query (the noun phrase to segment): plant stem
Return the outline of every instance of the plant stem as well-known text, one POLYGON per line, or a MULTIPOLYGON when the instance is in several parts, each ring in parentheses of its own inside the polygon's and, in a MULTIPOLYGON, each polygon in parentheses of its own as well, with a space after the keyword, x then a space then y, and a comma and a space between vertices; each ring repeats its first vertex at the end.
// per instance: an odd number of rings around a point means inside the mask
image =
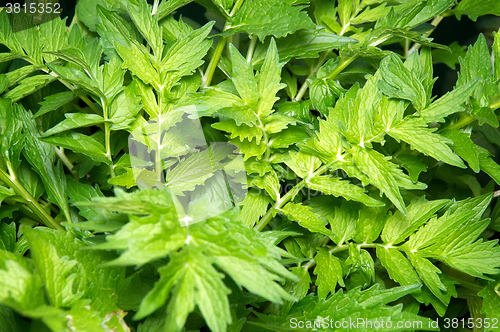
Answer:
POLYGON ((252 37, 247 53, 247 55, 246 59, 248 63, 250 63, 252 59, 256 44, 257 40, 257 36, 254 34, 252 37))
POLYGON ((446 130, 459 129, 475 121, 477 119, 473 116, 471 115, 467 115, 469 116, 465 117, 454 123, 436 131, 436 133, 439 133, 446 130))
POLYGON ((287 192, 282 198, 278 199, 275 203, 267 212, 261 219, 255 227, 256 230, 261 231, 269 222, 272 218, 275 213, 279 210, 297 194, 306 184, 309 179, 315 176, 323 174, 336 160, 322 166, 314 173, 310 174, 308 178, 304 179, 287 192))
POLYGON ((327 79, 333 79, 341 72, 350 64, 357 58, 357 55, 353 55, 341 61, 341 63, 328 75, 327 79))
MULTIPOLYGON (((347 250, 349 249, 349 245, 341 245, 335 247, 330 250, 329 251, 330 254, 347 250)), ((359 249, 364 248, 372 248, 381 247, 384 245, 382 244, 377 244, 371 243, 373 244, 360 244, 356 245, 359 249)), ((308 263, 303 266, 304 269, 308 269, 316 265, 316 263, 312 257, 308 262, 308 263)), ((397 247, 393 247, 397 249, 399 248, 397 247)))
POLYGON ((56 146, 55 149, 56 154, 66 167, 72 174, 76 181, 77 179, 78 181, 78 172, 77 172, 73 170, 74 166, 64 153, 64 149, 61 148, 61 149, 56 146))
POLYGON ((104 125, 105 137, 105 142, 106 154, 110 162, 109 168, 110 170, 110 175, 113 179, 115 176, 114 168, 111 151, 110 134, 110 128, 108 111, 106 102, 102 97, 101 100, 103 111, 103 116, 105 121, 104 125))
POLYGON ((42 223, 49 227, 60 230, 64 229, 56 222, 39 203, 26 190, 17 180, 14 174, 9 175, 4 171, 0 169, 0 180, 15 191, 18 195, 22 197, 26 200, 26 204, 30 207, 31 211, 39 218, 42 223))
MULTIPOLYGON (((419 49, 422 45, 418 43, 415 43, 408 51, 406 55, 406 57, 408 56, 415 51, 419 49)), ((440 15, 436 17, 435 17, 431 23, 434 27, 437 27, 444 17, 445 16, 440 15)), ((434 29, 424 34, 424 37, 429 37, 431 33, 432 33, 434 29)))
POLYGON ((332 50, 326 50, 318 60, 317 64, 312 69, 310 73, 304 82, 297 94, 294 98, 294 101, 300 101, 308 88, 307 80, 312 78, 321 67, 324 63, 327 57, 332 50))
MULTIPOLYGON (((206 76, 202 78, 201 88, 205 88, 210 86, 211 82, 219 61, 221 55, 225 45, 229 37, 221 37, 218 42, 214 54, 211 59, 206 71, 206 76)), ((243 3, 244 0, 237 0, 231 11, 229 15, 232 18, 243 3)), ((225 31, 231 27, 230 22, 226 22, 223 31, 225 31)))
POLYGON ((497 102, 491 105, 490 106, 491 109, 495 110, 499 108, 500 108, 500 101, 497 102))
POLYGON ((217 65, 226 43, 226 38, 220 38, 217 45, 213 56, 210 61, 210 62, 207 68, 205 76, 202 81, 202 88, 205 88, 210 86, 213 76, 217 67, 217 65))

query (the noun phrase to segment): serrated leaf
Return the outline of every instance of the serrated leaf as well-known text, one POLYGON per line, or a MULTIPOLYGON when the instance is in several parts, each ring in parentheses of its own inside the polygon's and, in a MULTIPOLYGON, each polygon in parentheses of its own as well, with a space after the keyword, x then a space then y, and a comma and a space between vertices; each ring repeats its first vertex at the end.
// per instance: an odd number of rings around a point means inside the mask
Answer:
POLYGON ((12 252, 14 250, 14 246, 16 241, 16 226, 14 222, 13 222, 9 224, 5 223, 0 223, 0 249, 3 250, 12 252))
POLYGON ((422 225, 430 219, 433 215, 447 204, 450 202, 447 200, 439 200, 429 201, 425 200, 425 196, 412 201, 408 208, 408 212, 405 216, 399 211, 395 212, 387 221, 381 235, 382 240, 388 245, 397 244, 403 241, 414 232, 422 225))
POLYGON ((454 113, 460 112, 464 110, 462 104, 469 99, 470 96, 479 85, 480 81, 479 79, 474 79, 467 83, 457 87, 452 91, 443 96, 431 104, 420 112, 420 115, 427 123, 436 121, 439 122, 445 122, 444 117, 454 113))
POLYGON ((427 128, 424 121, 418 118, 409 118, 391 129, 388 133, 389 135, 398 140, 404 141, 410 144, 412 148, 417 150, 436 159, 457 167, 464 168, 466 167, 461 160, 449 147, 453 142, 446 138, 433 133, 434 130, 427 128))
POLYGON ((60 257, 54 244, 50 243, 43 233, 35 229, 24 228, 24 233, 27 237, 30 248, 37 248, 32 253, 34 262, 43 280, 49 297, 53 305, 57 308, 68 307, 75 303, 83 294, 73 293, 73 284, 75 280, 74 268, 78 262, 71 260, 66 257, 60 257))
POLYGON ((498 286, 499 282, 497 278, 497 280, 490 281, 487 286, 481 291, 477 294, 483 298, 483 304, 481 309, 481 313, 486 314, 486 317, 493 319, 500 319, 500 296, 498 293, 498 286))
POLYGON ((408 155, 404 154, 406 155, 401 155, 397 157, 397 159, 406 170, 408 171, 410 179, 414 182, 418 181, 419 174, 426 171, 428 167, 425 163, 424 163, 418 158, 412 155, 408 155))
POLYGON ((317 276, 316 284, 318 288, 318 297, 322 299, 326 298, 329 293, 333 293, 334 295, 337 283, 342 286, 344 286, 342 267, 338 258, 331 253, 325 248, 320 248, 314 258, 316 265, 314 272, 317 276))
POLYGON ((23 154, 28 161, 40 176, 48 195, 49 200, 59 206, 62 210, 68 222, 71 221, 66 192, 66 181, 61 162, 54 166, 55 158, 55 152, 54 147, 47 143, 41 141, 35 133, 37 133, 36 125, 32 115, 23 109, 16 105, 14 116, 23 122, 26 130, 33 134, 27 136, 26 143, 23 150, 23 154))
MULTIPOLYGON (((316 58, 320 52, 334 48, 339 48, 345 44, 358 42, 357 40, 352 38, 341 36, 327 32, 322 27, 317 27, 313 30, 299 30, 295 33, 285 37, 277 39, 276 42, 280 62, 287 62, 293 58, 299 59, 306 58, 316 58)), ((261 63, 264 59, 266 51, 265 44, 259 44, 256 49, 251 62, 255 65, 261 63)))
POLYGON ((201 152, 196 153, 180 161, 178 165, 172 169, 168 170, 166 178, 167 179, 166 186, 175 193, 180 194, 184 191, 188 191, 193 190, 196 185, 202 185, 205 181, 213 175, 212 161, 208 149, 201 152))
POLYGON ((500 167, 491 157, 491 155, 488 150, 476 145, 476 148, 478 153, 479 161, 479 165, 480 169, 486 173, 498 184, 500 184, 500 167))
POLYGON ((87 127, 103 123, 105 119, 101 116, 96 114, 71 113, 70 113, 65 114, 66 119, 59 123, 55 126, 46 131, 43 136, 44 137, 50 136, 56 134, 76 128, 87 127))
POLYGON ((146 84, 155 86, 155 88, 160 86, 160 80, 159 73, 155 69, 152 64, 149 58, 136 44, 132 43, 122 45, 122 44, 115 42, 114 46, 123 61, 123 68, 129 69, 129 70, 146 84))
POLYGON ((308 229, 312 232, 318 232, 327 235, 332 235, 331 231, 326 228, 325 226, 327 223, 319 219, 319 217, 311 211, 311 208, 301 204, 289 203, 282 208, 283 213, 288 216, 292 220, 297 221, 301 226, 308 229))
POLYGON ((231 28, 225 31, 224 35, 231 35, 238 32, 244 32, 257 35, 262 42, 266 36, 272 35, 277 38, 283 37, 300 29, 314 29, 315 26, 306 13, 301 11, 305 7, 301 6, 291 6, 279 0, 249 0, 244 2, 242 6, 236 13, 231 24, 231 28))
POLYGON ((56 79, 50 75, 34 75, 36 76, 31 76, 24 79, 20 81, 18 86, 4 94, 4 98, 10 98, 14 102, 15 102, 29 95, 47 85, 56 79))
POLYGON ((484 1, 480 0, 463 0, 455 7, 453 11, 457 17, 461 18, 461 15, 467 15, 471 20, 475 21, 480 16, 491 14, 499 16, 500 14, 500 5, 497 1, 493 0, 488 0, 484 1))
POLYGON ((453 141, 453 150, 462 158, 468 162, 469 166, 474 172, 478 173, 480 169, 479 168, 479 155, 475 145, 471 139, 470 136, 463 132, 458 130, 446 130, 441 133, 441 135, 450 139, 453 141))
POLYGON ((392 54, 382 60, 380 68, 380 73, 382 80, 378 82, 378 87, 386 94, 390 97, 404 99, 412 101, 417 110, 422 110, 426 105, 426 93, 422 84, 414 74, 405 67, 400 59, 396 55, 392 54))
POLYGON ((57 109, 62 106, 72 101, 77 96, 73 92, 69 91, 65 91, 67 92, 62 92, 51 95, 46 97, 43 102, 40 102, 41 107, 38 111, 34 116, 35 118, 52 111, 57 109))
POLYGON ((406 214, 406 208, 398 188, 398 183, 395 176, 400 176, 401 171, 393 164, 387 160, 384 156, 373 150, 368 150, 361 148, 357 148, 357 151, 355 152, 353 157, 358 168, 369 177, 371 183, 378 187, 382 193, 386 195, 396 207, 400 211, 404 214, 406 214))
POLYGON ((111 162, 106 154, 104 146, 99 142, 93 138, 89 136, 75 132, 71 131, 66 135, 62 136, 54 136, 41 138, 44 142, 72 150, 76 153, 81 153, 86 155, 92 158, 96 161, 105 163, 110 164, 111 162))
POLYGON ((266 213, 268 205, 273 203, 272 199, 261 190, 252 189, 248 193, 244 199, 241 203, 243 207, 240 213, 239 217, 242 222, 249 227, 253 227, 262 216, 266 213))
POLYGON ((365 190, 360 187, 350 183, 349 181, 341 180, 340 178, 324 176, 320 176, 318 177, 314 177, 306 181, 306 186, 310 188, 310 189, 322 191, 324 193, 329 195, 333 195, 337 197, 341 196, 348 200, 351 200, 361 202, 368 206, 377 207, 383 206, 385 204, 365 194, 365 190))

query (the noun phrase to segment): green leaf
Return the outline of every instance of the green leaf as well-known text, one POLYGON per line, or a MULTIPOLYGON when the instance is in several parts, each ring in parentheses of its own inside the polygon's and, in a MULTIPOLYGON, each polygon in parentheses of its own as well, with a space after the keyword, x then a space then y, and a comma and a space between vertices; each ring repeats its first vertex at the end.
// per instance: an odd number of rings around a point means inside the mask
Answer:
POLYGON ((34 76, 28 77, 20 81, 18 86, 6 93, 5 92, 4 98, 10 98, 14 102, 15 102, 29 95, 47 85, 56 79, 50 75, 36 75, 34 76))
MULTIPOLYGON (((316 58, 319 52, 329 50, 333 48, 337 49, 346 44, 351 43, 357 43, 358 41, 352 38, 341 36, 327 32, 322 27, 317 27, 313 30, 299 30, 295 33, 282 38, 277 39, 276 42, 280 62, 287 62, 293 58, 299 59, 306 58, 316 58)), ((252 60, 253 65, 259 64, 264 60, 266 52, 266 44, 259 44, 256 48, 252 60)))
MULTIPOLYGON (((68 181, 68 194, 71 203, 82 202, 91 202, 93 198, 100 197, 104 197, 97 184, 95 188, 90 185, 84 184, 72 179, 68 181)), ((78 206, 79 214, 88 220, 96 219, 100 214, 98 210, 91 207, 83 206, 78 206)))
MULTIPOLYGON (((210 48, 212 41, 206 39, 214 24, 214 22, 209 22, 199 29, 195 30, 189 34, 178 39, 169 49, 161 62, 161 67, 162 77, 166 82, 161 84, 164 85, 166 84, 167 88, 171 88, 181 77, 192 74, 195 70, 197 68, 203 64, 203 58, 210 48)), ((160 90, 163 88, 158 84, 160 90)))
POLYGON ((99 89, 97 85, 82 69, 78 69, 74 68, 64 67, 52 64, 47 64, 48 67, 59 76, 65 80, 87 91, 96 96, 101 98, 105 98, 103 92, 99 89))
POLYGON ((230 56, 232 60, 232 73, 231 80, 245 104, 256 107, 256 103, 260 97, 259 92, 262 92, 257 88, 258 80, 254 75, 251 63, 248 63, 246 60, 235 47, 231 44, 229 47, 230 56))
POLYGON ((468 162, 469 166, 474 172, 478 173, 480 169, 479 168, 479 155, 475 145, 468 134, 458 130, 446 130, 441 133, 441 135, 452 140, 454 145, 452 147, 455 153, 468 162))
POLYGON ((43 102, 40 102, 41 107, 38 111, 34 116, 35 118, 57 109, 66 104, 72 101, 76 96, 73 92, 69 91, 65 91, 67 92, 62 92, 47 96, 43 102))
POLYGON ((491 157, 491 155, 488 150, 476 145, 476 147, 479 159, 479 163, 480 169, 486 173, 498 184, 500 184, 500 167, 491 157))
POLYGON ((240 32, 244 32, 257 35, 262 42, 266 36, 272 35, 277 38, 283 37, 296 31, 302 29, 314 29, 315 25, 308 16, 307 13, 301 11, 305 6, 292 6, 280 0, 250 0, 245 1, 232 20, 231 28, 225 31, 223 35, 231 35, 240 32))
POLYGON ((135 118, 141 108, 140 103, 140 99, 136 92, 136 85, 132 83, 127 86, 124 91, 123 91, 116 96, 110 106, 109 111, 110 120, 112 123, 109 130, 114 130, 129 129, 132 122, 135 121, 135 118))
POLYGON ((406 254, 408 255, 413 266, 417 272, 419 276, 425 284, 438 299, 444 304, 448 304, 452 296, 457 297, 456 291, 454 286, 450 287, 450 285, 446 286, 443 282, 439 276, 442 272, 427 259, 423 257, 417 252, 410 252, 406 254))
POLYGON ((65 115, 66 119, 59 123, 55 126, 48 130, 44 133, 43 137, 45 137, 60 133, 69 130, 77 128, 85 127, 89 127, 95 125, 100 124, 104 122, 104 118, 102 116, 94 114, 72 113, 66 113, 65 115))
POLYGON ((283 213, 290 219, 298 222, 300 226, 308 229, 312 232, 318 232, 327 235, 332 235, 331 231, 325 227, 327 223, 319 219, 317 215, 311 211, 311 208, 301 204, 289 203, 282 208, 283 213))
POLYGON ((415 149, 438 160, 457 167, 464 168, 466 167, 460 158, 455 154, 453 152, 448 145, 453 143, 451 140, 433 133, 434 129, 428 129, 424 121, 419 118, 409 118, 388 131, 388 134, 395 139, 404 141, 410 144, 412 149, 415 149))
POLYGON ((166 187, 175 193, 180 194, 184 191, 190 191, 194 189, 196 185, 200 185, 204 184, 205 180, 213 176, 214 172, 209 151, 208 149, 201 152, 196 153, 180 161, 176 167, 167 171, 167 178, 166 187))
POLYGON ((68 222, 71 221, 66 192, 66 181, 61 162, 54 166, 55 158, 55 151, 53 146, 40 140, 36 134, 37 132, 36 125, 32 115, 20 107, 16 105, 14 116, 23 122, 26 130, 33 134, 27 136, 25 145, 23 151, 23 155, 35 170, 39 174, 41 178, 48 196, 49 201, 58 205, 64 213, 68 222))
POLYGON ((465 56, 465 46, 461 46, 458 42, 454 42, 447 46, 451 51, 439 49, 432 50, 432 56, 433 60, 437 62, 441 62, 445 64, 453 70, 455 70, 456 66, 459 62, 459 58, 465 56))
POLYGON ((453 11, 459 19, 462 15, 467 15, 471 20, 475 21, 480 16, 491 14, 495 15, 500 16, 500 5, 497 1, 493 0, 488 0, 484 1, 478 0, 463 0, 455 7, 453 11))
POLYGON ((481 313, 486 314, 486 317, 492 319, 500 319, 500 313, 498 310, 500 307, 500 297, 498 293, 498 286, 499 282, 498 279, 489 282, 488 285, 481 291, 477 294, 483 298, 483 303, 481 313))
POLYGON ((193 1, 191 0, 172 0, 165 2, 161 2, 158 7, 158 12, 159 20, 160 20, 165 17, 172 13, 179 8, 193 1))
POLYGON ((472 80, 466 84, 460 85, 452 91, 447 93, 436 101, 421 111, 420 110, 420 115, 427 123, 436 121, 441 122, 445 121, 444 117, 454 113, 460 112, 464 110, 462 105, 466 102, 477 87, 479 86, 480 82, 479 78, 472 80))
POLYGON ((398 249, 393 247, 388 246, 386 247, 377 247, 376 252, 377 256, 380 260, 381 263, 387 271, 390 278, 398 283, 403 286, 412 285, 422 283, 414 268, 412 266, 410 262, 398 249))
POLYGON ((421 172, 425 172, 427 170, 428 166, 425 164, 418 158, 412 155, 408 155, 404 154, 397 157, 397 159, 406 170, 408 171, 410 179, 414 182, 417 182, 419 176, 421 172))
POLYGON ((140 32, 142 36, 146 39, 148 43, 151 47, 155 56, 159 59, 161 59, 163 50, 162 29, 158 24, 158 19, 155 15, 146 1, 138 1, 138 7, 133 2, 125 1, 121 2, 126 9, 129 15, 140 32))
POLYGON ((400 59, 394 54, 392 54, 382 60, 380 67, 380 74, 382 79, 377 83, 380 90, 392 98, 398 98, 412 101, 412 102, 416 109, 420 111, 425 108, 427 99, 425 90, 422 84, 415 75, 415 74, 405 67, 400 59))
POLYGON ((76 153, 81 153, 86 155, 92 158, 96 161, 101 162, 108 164, 111 163, 107 155, 106 155, 104 146, 99 142, 93 138, 89 136, 75 132, 71 131, 67 135, 61 136, 54 136, 41 138, 44 142, 72 150, 76 153))
POLYGON ((268 115, 272 112, 272 108, 275 102, 279 99, 276 95, 276 93, 287 85, 281 83, 281 70, 282 64, 279 63, 278 51, 274 39, 272 39, 270 44, 259 74, 257 89, 260 96, 257 108, 259 116, 268 115))
POLYGON ((450 202, 447 200, 440 200, 428 201, 423 197, 421 197, 412 201, 408 208, 408 212, 405 216, 399 211, 395 212, 387 221, 381 235, 383 241, 390 246, 394 244, 399 244, 412 234, 422 225, 430 219, 439 210, 450 202))
POLYGON ((395 176, 401 177, 402 173, 395 165, 390 162, 381 154, 373 150, 369 150, 361 148, 357 148, 353 156, 357 166, 362 172, 368 176, 371 183, 379 188, 381 192, 385 194, 397 208, 400 211, 404 214, 406 214, 406 208, 399 190, 399 186, 395 176))
POLYGON ((318 288, 318 297, 321 299, 325 299, 330 292, 334 295, 337 284, 344 286, 342 267, 338 258, 331 253, 325 248, 320 248, 313 260, 316 262, 316 268, 314 269, 314 273, 317 277, 316 284, 318 288))
POLYGON ((26 323, 22 319, 20 315, 16 314, 16 312, 8 307, 0 304, 0 325, 6 330, 3 332, 20 332, 25 331, 28 327, 26 323))
POLYGON ((249 227, 253 227, 257 222, 267 211, 268 205, 273 203, 273 201, 264 191, 252 189, 247 194, 241 204, 243 207, 240 213, 239 217, 242 222, 249 227))
MULTIPOLYGON (((4 250, 8 251, 13 252, 15 243, 16 241, 16 226, 14 222, 13 222, 9 224, 5 223, 0 223, 0 250, 4 250)), ((1 186, 0 189, 1 191, 1 186)))
MULTIPOLYGON (((198 93, 189 95, 190 96, 179 102, 178 107, 185 112, 190 114, 194 118, 204 116, 211 116, 215 114, 220 110, 237 105, 242 107, 244 102, 239 97, 232 93, 224 90, 215 85, 202 90, 198 93)), ((143 97, 144 99, 144 92, 143 97)))
POLYGON ((57 308, 69 307, 84 294, 73 293, 73 286, 76 276, 73 272, 77 262, 66 257, 68 256, 60 257, 54 244, 50 243, 43 232, 32 229, 24 228, 23 232, 27 238, 30 248, 36 248, 36 250, 32 250, 33 260, 41 276, 52 304, 57 308))
POLYGON ((311 189, 321 191, 326 194, 333 195, 337 197, 341 196, 348 200, 351 200, 361 202, 368 206, 377 207, 384 206, 384 203, 372 198, 365 194, 365 190, 358 186, 352 184, 348 181, 344 181, 339 178, 324 176, 314 177, 306 181, 306 186, 311 189))
POLYGON ((159 74, 154 68, 148 55, 144 53, 144 50, 134 43, 123 44, 115 42, 114 45, 117 52, 120 56, 123 61, 123 68, 129 69, 132 73, 144 82, 145 84, 152 85, 156 88, 160 86, 160 79, 159 74))
POLYGON ((333 240, 338 246, 342 245, 348 241, 354 236, 356 229, 356 225, 358 214, 356 210, 356 206, 351 202, 342 202, 341 206, 336 206, 334 209, 334 218, 329 218, 330 223, 332 230, 334 234, 333 240))

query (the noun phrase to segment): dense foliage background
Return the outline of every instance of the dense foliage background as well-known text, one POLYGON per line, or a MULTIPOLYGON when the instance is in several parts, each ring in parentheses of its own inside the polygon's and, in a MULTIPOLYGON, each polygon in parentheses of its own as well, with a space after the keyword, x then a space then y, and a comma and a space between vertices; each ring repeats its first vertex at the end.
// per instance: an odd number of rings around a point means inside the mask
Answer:
POLYGON ((63 2, 63 14, 49 14, 45 2, 34 15, 21 6, 6 6, 0 16, 0 332, 46 331, 170 331, 406 331, 497 331, 500 326, 500 203, 499 129, 500 87, 500 2, 493 0, 174 0, 162 1, 128 0, 80 0, 75 9, 63 2))

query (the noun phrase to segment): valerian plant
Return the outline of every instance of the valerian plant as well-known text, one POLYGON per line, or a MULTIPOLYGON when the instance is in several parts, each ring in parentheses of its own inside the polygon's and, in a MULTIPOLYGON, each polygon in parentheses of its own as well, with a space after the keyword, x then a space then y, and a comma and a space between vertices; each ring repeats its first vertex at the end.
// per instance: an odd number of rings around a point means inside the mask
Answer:
POLYGON ((24 27, 22 13, 4 9, 0 13, 0 331, 170 332, 191 331, 382 331, 449 330, 496 331, 500 326, 500 248, 498 244, 500 167, 493 158, 500 147, 499 123, 500 93, 500 34, 481 35, 469 46, 434 44, 431 34, 446 17, 500 15, 500 2, 472 0, 199 0, 105 0, 80 0, 71 19, 52 16, 38 25, 24 27), (453 89, 436 96, 435 66, 443 62, 458 74, 453 89), (245 195, 236 195, 228 183, 236 183, 245 195))

